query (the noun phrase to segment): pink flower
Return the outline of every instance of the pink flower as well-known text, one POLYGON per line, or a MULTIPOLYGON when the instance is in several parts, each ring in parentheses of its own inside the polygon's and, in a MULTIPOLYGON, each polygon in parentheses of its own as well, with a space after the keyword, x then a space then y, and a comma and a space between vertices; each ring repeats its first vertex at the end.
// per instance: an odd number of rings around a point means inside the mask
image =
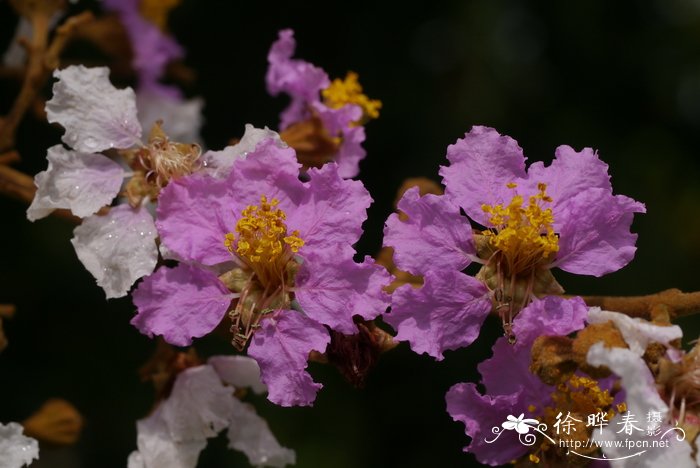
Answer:
POLYGON ((174 268, 162 268, 142 282, 133 294, 138 311, 132 322, 142 333, 162 335, 169 343, 183 346, 213 330, 228 311, 233 323, 233 344, 242 351, 250 340, 248 354, 260 363, 263 380, 269 388, 269 400, 282 405, 311 405, 320 386, 305 370, 309 353, 313 350, 323 353, 330 339, 326 326, 348 335, 358 332, 352 318, 356 315, 370 321, 386 309, 389 297, 381 289, 388 281, 388 274, 369 259, 360 264, 355 263, 353 244, 358 240, 371 198, 361 183, 341 178, 335 164, 309 170, 309 182, 299 181, 299 167, 293 150, 280 147, 274 139, 266 139, 243 158, 235 160, 227 179, 197 175, 182 178, 169 184, 160 195, 156 222, 163 245, 184 263, 174 268))
POLYGON ((579 298, 559 301, 551 296, 542 300, 536 299, 516 317, 513 326, 518 337, 518 342, 511 346, 505 337, 499 338, 493 346, 493 356, 478 366, 486 392, 482 395, 474 383, 457 383, 446 394, 447 410, 453 419, 464 423, 466 434, 473 439, 464 450, 474 453, 480 462, 491 465, 505 464, 526 454, 529 448, 519 442, 515 433, 504 433, 494 441, 492 428, 501 426, 510 431, 511 422, 517 433, 522 434, 524 422, 538 421, 530 418, 522 420, 525 414, 533 415, 533 410, 539 412, 550 403, 554 387, 545 384, 530 371, 531 357, 530 348, 539 335, 566 335, 583 328, 587 310, 585 303, 579 298), (513 418, 517 414, 521 414, 520 418, 513 418))
POLYGON ((564 291, 549 272, 554 266, 573 273, 600 276, 624 267, 634 256, 636 235, 629 232, 633 214, 645 212, 644 205, 622 195, 613 195, 606 166, 591 148, 578 152, 567 146, 560 146, 550 167, 536 161, 525 170, 525 157, 515 141, 487 127, 476 127, 447 149, 450 165, 442 167, 440 173, 446 188, 445 195, 419 196, 417 189, 407 190, 397 207, 409 217, 404 223, 396 214, 390 216, 385 226, 385 244, 394 247, 396 264, 399 269, 424 277, 424 285, 419 290, 406 285, 393 292, 391 312, 384 319, 398 330, 397 339, 408 341, 416 352, 425 352, 440 360, 444 350, 467 346, 474 340, 484 319, 494 308, 502 316, 506 333, 514 339, 511 324, 514 317, 529 306, 536 295, 560 294, 564 291), (474 279, 461 272, 473 262, 483 265, 474 279), (470 220, 483 228, 473 230, 470 220))
POLYGON ((359 172, 359 162, 367 155, 361 145, 365 139, 365 130, 361 124, 370 119, 378 117, 378 109, 382 106, 379 101, 369 99, 363 93, 356 74, 350 73, 345 80, 335 80, 332 84, 324 70, 304 60, 292 58, 296 48, 294 33, 290 28, 280 31, 268 54, 269 65, 266 76, 267 91, 274 96, 283 93, 288 94, 292 101, 281 114, 280 131, 306 134, 311 131, 315 135, 313 141, 323 140, 331 148, 317 149, 308 159, 312 162, 307 162, 303 155, 299 155, 305 166, 317 167, 329 160, 335 161, 338 165, 338 173, 345 178, 355 177, 359 172), (300 132, 292 132, 295 125, 306 129, 300 132), (319 128, 309 122, 320 122, 319 128))

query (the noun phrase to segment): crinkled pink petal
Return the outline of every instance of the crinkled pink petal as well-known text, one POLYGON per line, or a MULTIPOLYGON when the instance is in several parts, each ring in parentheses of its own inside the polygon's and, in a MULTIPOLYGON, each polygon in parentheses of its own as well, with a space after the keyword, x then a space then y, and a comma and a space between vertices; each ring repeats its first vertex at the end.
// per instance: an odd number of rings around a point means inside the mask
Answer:
POLYGON ((471 256, 475 255, 472 232, 468 219, 460 215, 459 208, 450 202, 447 197, 429 194, 421 197, 416 186, 405 192, 397 207, 408 216, 408 221, 401 221, 398 214, 393 214, 388 218, 384 231, 384 244, 394 248, 394 260, 399 269, 419 275, 429 270, 462 270, 469 265, 471 256))
POLYGON ((303 121, 312 117, 312 113, 309 110, 309 102, 301 98, 293 97, 290 103, 280 114, 280 122, 278 128, 282 131, 295 123, 303 121))
POLYGON ((410 285, 402 286, 393 292, 391 312, 384 315, 384 320, 398 331, 395 341, 409 341, 412 350, 418 353, 426 353, 438 360, 443 360, 443 351, 456 349, 470 345, 478 335, 482 324, 492 307, 487 288, 483 283, 470 276, 451 270, 437 270, 426 273, 423 286, 417 290, 410 285))
POLYGON ((213 273, 185 264, 181 264, 174 268, 162 267, 142 282, 133 293, 133 301, 137 308, 137 315, 131 320, 131 324, 148 336, 161 335, 168 343, 179 346, 189 346, 193 337, 198 338, 211 332, 221 321, 229 306, 233 296, 213 273))
POLYGON ((262 379, 268 388, 268 400, 282 406, 311 406, 322 385, 314 382, 306 370, 309 353, 313 350, 323 353, 330 341, 330 336, 324 326, 294 310, 280 310, 277 317, 266 319, 254 335, 248 349, 248 355, 254 358, 260 366, 262 379))
POLYGON ((158 251, 155 241, 157 234, 153 219, 145 208, 132 209, 128 204, 112 207, 106 215, 94 215, 84 219, 82 224, 75 228, 71 241, 78 257, 85 267, 95 278, 99 286, 103 288, 108 299, 125 296, 135 281, 152 272, 156 265, 158 257, 158 251))
POLYGON ((27 211, 27 217, 31 221, 45 217, 58 208, 70 209, 76 216, 85 217, 97 212, 100 208, 111 203, 120 190, 125 174, 121 166, 105 156, 98 154, 89 154, 76 152, 68 150, 62 145, 57 145, 47 149, 48 169, 36 175, 34 182, 37 187, 35 197, 27 211))
POLYGON ((249 387, 256 393, 264 393, 267 389, 261 381, 259 366, 255 360, 246 356, 236 355, 220 355, 210 357, 206 362, 215 369, 222 381, 236 389, 241 389, 249 387))
MULTIPOLYGON (((287 215, 287 225, 290 226, 289 217, 305 199, 307 190, 299 178, 300 165, 297 161, 295 151, 288 147, 281 147, 275 139, 265 139, 257 144, 254 151, 249 152, 245 158, 238 159, 233 163, 231 172, 227 180, 230 188, 230 197, 228 210, 234 210, 236 220, 247 205, 259 205, 261 195, 265 195, 269 199, 275 198, 279 200, 279 206, 287 215)), ((228 229, 234 229, 235 225, 228 229)))
POLYGON ((172 37, 165 34, 155 25, 146 20, 138 14, 121 15, 121 17, 130 39, 134 53, 132 65, 137 72, 139 79, 139 87, 147 87, 152 83, 157 82, 164 74, 166 66, 172 61, 184 56, 184 50, 172 37))
POLYGON ((310 182, 302 183, 298 177, 300 167, 292 149, 279 147, 274 139, 265 139, 244 158, 235 161, 226 181, 204 176, 189 176, 173 181, 160 193, 157 225, 164 245, 185 260, 211 265, 231 260, 231 255, 224 245, 225 234, 234 231, 243 209, 250 205, 259 205, 262 195, 279 201, 279 208, 286 213, 286 223, 289 233, 297 230, 304 243, 300 255, 313 255, 343 243, 348 247, 359 239, 371 198, 361 182, 342 179, 338 174, 336 165, 330 163, 319 170, 309 170, 310 182))
POLYGON ((507 188, 506 184, 525 177, 525 156, 515 140, 507 136, 502 136, 495 130, 488 127, 476 126, 461 139, 447 148, 447 155, 450 165, 441 167, 440 174, 446 187, 445 194, 456 204, 463 208, 469 217, 482 225, 486 225, 488 217, 482 209, 482 204, 508 203, 512 198, 512 190, 507 188))
POLYGON ((290 29, 280 30, 278 40, 274 42, 268 54, 268 69, 266 75, 266 83, 268 92, 274 96, 283 93, 290 95, 292 102, 289 107, 283 114, 280 128, 284 129, 290 124, 308 117, 308 104, 318 100, 320 91, 328 87, 330 82, 325 71, 303 60, 292 59, 296 46, 294 32, 290 29))
POLYGON ((334 159, 338 166, 338 172, 342 178, 354 178, 359 172, 359 162, 366 156, 366 152, 361 145, 365 139, 364 127, 353 124, 362 118, 362 110, 359 106, 348 104, 336 109, 330 108, 319 102, 315 102, 313 107, 322 122, 324 127, 331 136, 341 137, 341 142, 334 159))
POLYGON ((293 210, 287 211, 287 225, 289 230, 299 230, 300 236, 305 242, 299 253, 303 256, 321 253, 325 250, 338 244, 351 245, 358 241, 362 233, 362 224, 367 217, 367 209, 373 201, 362 182, 341 178, 336 164, 330 163, 319 169, 313 168, 308 171, 310 181, 305 184, 305 196, 293 210))
POLYGON ((523 195, 530 196, 538 193, 537 184, 543 183, 547 184, 546 192, 553 200, 550 206, 555 213, 562 204, 579 193, 591 188, 600 188, 612 193, 612 188, 608 171, 608 165, 599 159, 597 152, 590 148, 585 148, 579 153, 569 146, 562 145, 555 150, 555 158, 549 166, 545 167, 542 162, 535 162, 527 169, 528 175, 526 181, 519 181, 518 187, 523 195))
POLYGON ((529 405, 534 405, 538 414, 550 400, 550 395, 556 389, 543 383, 538 376, 532 373, 529 369, 531 362, 531 354, 529 349, 518 348, 510 344, 506 338, 500 337, 494 344, 492 357, 481 362, 477 367, 482 377, 482 381, 488 394, 495 395, 504 395, 522 391, 522 398, 529 405))
POLYGON ((171 37, 162 32, 157 26, 144 18, 139 9, 139 0, 103 0, 102 4, 107 11, 114 12, 118 14, 131 43, 133 54, 132 64, 139 77, 139 88, 150 87, 157 83, 164 73, 166 65, 174 59, 181 58, 184 54, 183 48, 171 37))
POLYGON ((239 159, 243 158, 255 150, 258 144, 267 139, 273 139, 278 147, 285 149, 288 145, 282 141, 278 133, 267 128, 262 129, 256 128, 250 124, 246 124, 244 134, 238 143, 226 147, 222 150, 218 151, 208 151, 201 156, 204 166, 204 170, 208 174, 218 178, 224 178, 228 177, 234 162, 239 159))
POLYGON ((338 108, 331 108, 320 102, 314 102, 312 107, 322 122, 324 127, 331 136, 340 136, 348 129, 352 127, 352 124, 362 118, 362 110, 360 106, 351 104, 347 104, 338 108))
POLYGON ((334 160, 338 165, 338 171, 340 176, 344 178, 352 178, 358 175, 360 170, 359 166, 360 161, 364 159, 366 155, 366 150, 361 146, 365 139, 365 129, 361 126, 354 126, 344 131, 340 146, 334 160))
POLYGON ((131 88, 117 89, 109 82, 109 69, 105 67, 91 68, 78 65, 54 71, 54 76, 59 80, 53 84, 53 98, 46 103, 47 120, 51 123, 58 123, 64 127, 65 133, 62 139, 67 145, 80 152, 89 153, 99 152, 111 148, 126 149, 139 142, 141 135, 141 127, 138 119, 134 92, 131 88))
POLYGON ((518 415, 522 413, 528 413, 527 409, 528 403, 521 398, 521 393, 517 392, 506 395, 481 395, 473 383, 459 383, 450 388, 446 395, 447 411, 454 420, 465 424, 465 433, 473 439, 463 450, 473 453, 479 462, 493 466, 505 464, 524 455, 528 451, 528 447, 519 442, 517 432, 503 429, 501 424, 506 421, 509 415, 518 415), (492 432, 492 428, 497 428, 497 433, 492 432))
POLYGON ((157 214, 156 224, 162 243, 179 257, 185 260, 199 262, 206 265, 213 265, 231 260, 231 254, 224 245, 225 234, 234 230, 238 214, 233 211, 237 206, 231 207, 228 182, 206 176, 194 175, 171 181, 160 193, 157 214))
POLYGON ((612 195, 607 189, 591 188, 574 196, 561 206, 560 211, 554 213, 555 226, 560 235, 557 257, 553 265, 572 273, 599 276, 615 271, 623 267, 633 259, 636 250, 635 243, 638 236, 630 232, 634 213, 645 213, 645 205, 623 195, 612 195))
POLYGON ((529 349, 538 337, 548 335, 565 336, 584 327, 586 318, 588 314, 588 307, 580 297, 566 299, 554 296, 547 296, 542 299, 535 298, 530 304, 517 315, 513 322, 513 331, 516 337, 515 348, 520 349, 525 348, 529 349))
POLYGON ((336 254, 321 256, 305 257, 300 269, 295 279, 295 292, 296 298, 304 312, 312 319, 342 333, 349 334, 357 333, 357 328, 353 321, 353 316, 358 315, 367 320, 372 320, 385 311, 390 304, 390 296, 381 289, 390 282, 390 276, 385 269, 375 264, 371 257, 366 257, 364 263, 360 264, 355 263, 351 255, 346 255, 343 249, 338 249, 336 254))

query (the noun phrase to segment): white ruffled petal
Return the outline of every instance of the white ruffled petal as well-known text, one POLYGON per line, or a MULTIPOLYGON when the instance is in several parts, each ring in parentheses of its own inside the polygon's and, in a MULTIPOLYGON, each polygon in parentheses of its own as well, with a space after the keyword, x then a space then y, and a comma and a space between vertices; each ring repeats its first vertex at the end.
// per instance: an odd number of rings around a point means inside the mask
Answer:
POLYGON ((208 438, 216 436, 222 429, 228 427, 229 447, 245 452, 252 465, 281 467, 295 463, 295 452, 281 446, 270 431, 266 422, 256 414, 252 406, 241 402, 233 395, 234 389, 224 384, 222 380, 231 380, 241 385, 259 384, 259 369, 250 365, 251 359, 241 356, 218 356, 210 359, 211 364, 190 368, 178 375, 170 395, 156 410, 152 415, 138 422, 138 450, 131 454, 128 461, 128 468, 195 468, 200 451, 206 446, 208 438), (223 376, 218 374, 220 368, 223 376))
POLYGON ((661 413, 663 418, 668 410, 667 406, 659 396, 653 377, 645 362, 638 354, 631 350, 623 348, 606 348, 602 342, 594 345, 589 349, 587 357, 588 363, 594 366, 606 366, 614 373, 621 378, 622 384, 626 391, 625 402, 629 411, 636 414, 646 414, 650 411, 656 411, 661 413))
POLYGON ((215 369, 221 380, 237 389, 240 388, 250 387, 255 393, 260 394, 266 392, 267 388, 262 382, 260 376, 260 369, 258 363, 253 359, 245 356, 235 355, 223 355, 219 356, 214 356, 208 359, 208 364, 215 369))
POLYGON ((296 456, 294 451, 281 446, 269 429, 268 423, 256 413, 252 406, 234 399, 235 407, 228 431, 229 447, 243 452, 248 458, 251 465, 258 466, 284 467, 289 464, 295 464, 296 456))
MULTIPOLYGON (((625 402, 629 414, 641 425, 640 429, 646 429, 645 421, 649 412, 658 412, 662 420, 666 420, 666 416, 669 408, 659 395, 652 375, 645 362, 638 353, 629 349, 619 348, 606 348, 603 343, 597 343, 588 350, 587 361, 594 366, 606 366, 620 378, 625 392, 625 402)), ((691 458, 692 449, 688 441, 678 441, 674 432, 669 433, 665 438, 669 443, 668 447, 652 447, 651 440, 644 431, 632 430, 631 434, 616 431, 623 428, 622 414, 617 414, 602 432, 594 430, 593 439, 599 442, 606 440, 611 441, 621 440, 622 447, 616 447, 614 443, 601 445, 603 451, 608 458, 621 458, 610 462, 614 468, 672 466, 676 468, 691 468, 696 465, 691 458), (641 455, 628 458, 623 458, 640 451, 623 445, 628 441, 637 441, 648 446, 641 455)), ((671 426, 663 425, 660 431, 665 432, 671 426)))
POLYGON ((39 458, 38 451, 38 442, 34 439, 27 437, 23 435, 23 428, 19 423, 12 422, 5 425, 0 424, 0 465, 3 468, 19 468, 30 464, 34 460, 39 458))
POLYGON ((48 215, 57 208, 70 209, 77 217, 86 217, 96 212, 103 206, 110 204, 119 191, 125 174, 123 169, 119 165, 103 155, 81 153, 65 149, 62 145, 57 145, 48 149, 48 170, 36 174, 34 182, 37 188, 34 200, 27 211, 27 216, 30 221, 35 221, 48 215))
POLYGON ((263 129, 256 128, 250 124, 246 124, 244 134, 240 141, 235 145, 229 146, 220 151, 208 151, 202 156, 202 160, 209 174, 215 177, 222 178, 227 178, 233 164, 236 160, 244 157, 255 149, 260 142, 267 139, 273 139, 278 147, 285 148, 289 146, 282 141, 278 133, 266 127, 263 129))
POLYGON ((589 311, 587 319, 588 323, 604 323, 611 320, 621 333, 625 341, 631 350, 641 357, 650 343, 656 342, 669 346, 670 342, 674 340, 682 337, 682 330, 678 325, 666 326, 659 326, 638 318, 633 318, 624 314, 602 310, 598 307, 591 307, 589 311))
POLYGON ((136 97, 137 101, 138 115, 142 128, 148 131, 159 120, 163 121, 162 129, 168 136, 170 140, 185 143, 197 143, 201 141, 200 131, 203 123, 202 110, 204 102, 201 98, 186 100, 181 98, 148 91, 139 91, 136 97))
POLYGON ((135 94, 131 88, 117 89, 108 81, 109 69, 105 67, 88 68, 78 65, 55 71, 53 76, 59 79, 53 86, 53 98, 46 103, 47 121, 61 124, 65 130, 63 141, 76 150, 87 153, 99 152, 111 148, 128 149, 138 142, 141 136, 141 127, 137 116, 135 94))
POLYGON ((177 441, 200 440, 215 436, 228 425, 229 420, 234 409, 233 389, 223 385, 215 370, 211 366, 205 365, 188 369, 179 374, 169 398, 161 406, 162 417, 172 438, 177 441))
POLYGON ((137 422, 137 443, 138 451, 131 454, 128 459, 128 468, 195 468, 200 452, 206 447, 206 438, 201 438, 183 441, 176 441, 171 437, 167 425, 162 416, 164 412, 159 408, 150 416, 137 422))
POLYGON ((96 278, 97 284, 103 288, 108 299, 124 296, 136 280, 153 272, 159 255, 155 242, 157 232, 152 216, 144 209, 133 209, 127 205, 120 205, 111 209, 106 216, 95 215, 85 219, 74 231, 74 236, 71 241, 79 258, 88 271, 96 278))

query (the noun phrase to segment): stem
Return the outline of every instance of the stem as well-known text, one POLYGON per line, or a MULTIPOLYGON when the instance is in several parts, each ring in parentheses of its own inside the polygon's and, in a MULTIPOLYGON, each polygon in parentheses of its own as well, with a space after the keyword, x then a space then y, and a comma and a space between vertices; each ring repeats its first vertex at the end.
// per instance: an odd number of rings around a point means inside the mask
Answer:
POLYGON ((33 35, 30 42, 23 42, 27 50, 28 56, 28 65, 20 91, 12 107, 0 126, 0 153, 4 153, 14 147, 16 130, 25 114, 35 100, 38 93, 50 75, 53 69, 59 65, 59 56, 76 27, 93 19, 93 15, 88 11, 70 18, 56 30, 56 34, 50 46, 47 45, 50 21, 50 14, 41 11, 32 15, 31 20, 33 31, 33 35))
POLYGON ((687 293, 674 288, 648 295, 640 296, 581 296, 588 306, 597 306, 603 309, 622 313, 628 316, 652 320, 657 313, 667 313, 671 319, 692 315, 700 313, 700 291, 687 293))

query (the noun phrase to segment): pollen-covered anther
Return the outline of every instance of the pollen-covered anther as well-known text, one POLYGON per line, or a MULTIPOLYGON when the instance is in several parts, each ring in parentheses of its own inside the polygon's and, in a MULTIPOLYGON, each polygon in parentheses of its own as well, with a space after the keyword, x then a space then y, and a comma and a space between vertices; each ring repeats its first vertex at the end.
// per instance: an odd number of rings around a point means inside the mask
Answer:
POLYGON ((322 91, 324 102, 327 106, 336 109, 348 104, 353 104, 361 107, 363 114, 360 124, 379 117, 379 111, 382 106, 381 101, 368 98, 363 92, 362 87, 359 82, 357 73, 353 72, 348 72, 344 80, 336 79, 332 82, 330 86, 322 91))
MULTIPOLYGON (((486 204, 482 205, 482 210, 489 215, 490 228, 483 231, 492 249, 501 253, 505 259, 512 275, 525 270, 542 261, 549 261, 559 249, 558 238, 553 228, 554 221, 551 208, 542 207, 546 203, 551 203, 553 199, 546 194, 546 184, 538 183, 538 193, 529 197, 526 204, 524 197, 516 192, 509 204, 505 206, 501 204, 491 205, 486 204)), ((512 190, 517 189, 517 184, 511 182, 505 185, 512 190)))
POLYGON ((149 137, 148 145, 136 151, 137 162, 146 172, 146 179, 161 189, 172 179, 190 174, 200 167, 201 148, 196 144, 187 144, 170 141, 161 128, 163 122, 159 121, 154 124, 149 137))
POLYGON ((274 262, 282 256, 286 246, 291 252, 296 253, 304 245, 304 241, 299 237, 299 231, 294 231, 288 236, 287 227, 285 223, 286 215, 283 210, 274 208, 280 203, 276 198, 269 201, 266 196, 262 194, 260 205, 250 205, 244 209, 235 229, 237 234, 229 233, 225 236, 224 244, 230 252, 235 253, 241 258, 253 264, 274 262))

